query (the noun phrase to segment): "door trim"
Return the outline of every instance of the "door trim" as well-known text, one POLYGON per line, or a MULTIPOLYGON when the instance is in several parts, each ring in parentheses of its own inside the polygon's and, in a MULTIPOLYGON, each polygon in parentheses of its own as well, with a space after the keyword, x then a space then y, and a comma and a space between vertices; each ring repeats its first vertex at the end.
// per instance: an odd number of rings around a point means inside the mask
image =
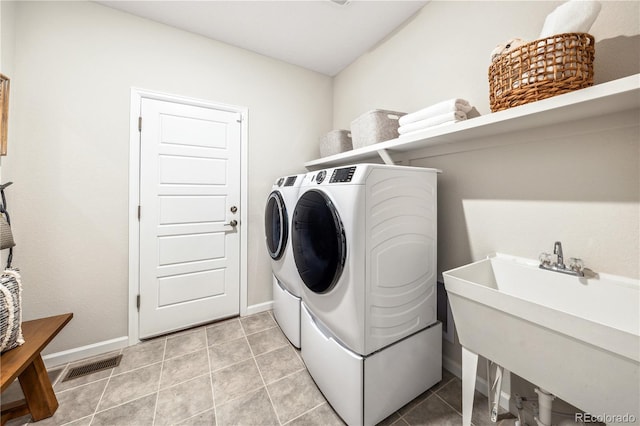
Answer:
POLYGON ((132 87, 131 92, 130 108, 129 165, 129 204, 128 208, 129 222, 129 278, 128 307, 128 344, 132 345, 139 342, 139 313, 137 309, 137 296, 139 292, 140 224, 137 216, 140 197, 140 189, 139 185, 140 175, 140 134, 138 130, 138 119, 141 115, 141 102, 143 98, 217 109, 225 111, 239 113, 241 117, 240 178, 240 203, 242 207, 240 213, 240 223, 244 225, 239 228, 240 240, 240 315, 245 316, 248 312, 247 254, 248 250, 248 233, 246 229, 248 221, 248 108, 158 92, 132 87))

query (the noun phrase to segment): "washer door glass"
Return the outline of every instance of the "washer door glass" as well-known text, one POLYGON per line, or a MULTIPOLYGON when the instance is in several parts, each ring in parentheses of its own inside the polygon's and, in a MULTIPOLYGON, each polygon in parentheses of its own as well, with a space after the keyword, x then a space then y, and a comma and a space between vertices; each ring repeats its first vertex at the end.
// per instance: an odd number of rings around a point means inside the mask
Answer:
POLYGON ((333 288, 342 274, 346 256, 346 239, 342 223, 334 205, 325 193, 317 190, 309 190, 299 198, 293 216, 292 244, 296 266, 303 281, 310 290, 317 293, 325 293, 333 288))
POLYGON ((281 258, 285 251, 288 234, 288 218, 285 203, 279 191, 273 191, 268 198, 265 211, 265 229, 267 248, 272 259, 277 260, 281 258))

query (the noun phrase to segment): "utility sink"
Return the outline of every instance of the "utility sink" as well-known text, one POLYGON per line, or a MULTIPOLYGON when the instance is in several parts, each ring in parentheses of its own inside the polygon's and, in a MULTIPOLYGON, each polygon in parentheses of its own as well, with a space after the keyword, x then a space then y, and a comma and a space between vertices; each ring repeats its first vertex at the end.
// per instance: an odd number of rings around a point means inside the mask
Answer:
MULTIPOLYGON (((594 416, 608 416, 607 424, 628 423, 630 418, 640 422, 640 282, 634 279, 604 274, 596 274, 592 277, 578 277, 540 269, 537 261, 501 254, 495 254, 485 259, 443 273, 455 324, 463 351, 463 395, 469 386, 464 383, 466 377, 475 377, 477 355, 481 355, 594 416)), ((463 414, 464 423, 470 420, 470 411, 463 414)))

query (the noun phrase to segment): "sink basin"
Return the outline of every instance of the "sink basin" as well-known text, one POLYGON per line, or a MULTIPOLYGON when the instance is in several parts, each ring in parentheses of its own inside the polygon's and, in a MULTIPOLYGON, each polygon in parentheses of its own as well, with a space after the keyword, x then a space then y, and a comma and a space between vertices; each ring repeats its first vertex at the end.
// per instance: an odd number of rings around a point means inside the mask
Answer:
MULTIPOLYGON (((443 274, 460 343, 466 351, 483 356, 594 416, 634 416, 636 422, 640 419, 640 281, 601 273, 593 278, 582 278, 539 269, 537 261, 501 254, 495 254, 483 260, 448 271, 443 274)), ((616 424, 616 417, 608 417, 608 424, 616 424)))

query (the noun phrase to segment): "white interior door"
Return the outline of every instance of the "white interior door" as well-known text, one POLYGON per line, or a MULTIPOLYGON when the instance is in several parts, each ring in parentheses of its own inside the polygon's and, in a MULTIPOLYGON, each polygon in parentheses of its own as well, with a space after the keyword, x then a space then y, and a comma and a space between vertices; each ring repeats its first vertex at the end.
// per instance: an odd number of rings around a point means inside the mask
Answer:
POLYGON ((240 113, 143 98, 141 106, 140 175, 140 261, 139 337, 144 338, 239 314, 240 246, 239 230, 240 206, 240 113))

